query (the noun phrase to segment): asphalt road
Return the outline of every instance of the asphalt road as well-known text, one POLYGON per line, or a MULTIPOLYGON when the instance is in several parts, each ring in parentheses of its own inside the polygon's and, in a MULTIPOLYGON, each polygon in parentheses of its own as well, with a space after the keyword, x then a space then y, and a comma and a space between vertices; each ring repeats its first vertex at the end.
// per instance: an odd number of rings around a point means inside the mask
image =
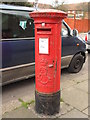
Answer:
MULTIPOLYGON (((21 81, 15 83, 9 84, 5 86, 3 86, 2 91, 2 99, 3 105, 11 102, 14 100, 16 100, 20 98, 25 98, 25 96, 29 96, 31 98, 33 97, 35 89, 35 79, 33 76, 33 78, 21 81)), ((89 53, 86 61, 82 69, 79 73, 75 74, 72 74, 68 73, 67 69, 63 69, 61 72, 61 78, 62 82, 68 79, 72 80, 72 78, 75 79, 76 77, 80 77, 80 75, 82 80, 82 76, 87 74, 88 72, 88 68, 86 67, 90 66, 90 62, 88 62, 89 60, 87 59, 90 59, 90 55, 89 53)))

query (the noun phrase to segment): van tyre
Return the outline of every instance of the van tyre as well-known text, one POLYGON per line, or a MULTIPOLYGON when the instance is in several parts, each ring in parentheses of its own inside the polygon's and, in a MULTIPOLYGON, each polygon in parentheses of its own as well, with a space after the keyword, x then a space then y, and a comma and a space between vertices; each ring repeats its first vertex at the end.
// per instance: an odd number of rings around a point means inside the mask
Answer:
POLYGON ((76 54, 71 61, 70 65, 69 66, 68 71, 72 73, 78 73, 81 69, 83 65, 84 61, 84 56, 83 56, 80 54, 76 54))

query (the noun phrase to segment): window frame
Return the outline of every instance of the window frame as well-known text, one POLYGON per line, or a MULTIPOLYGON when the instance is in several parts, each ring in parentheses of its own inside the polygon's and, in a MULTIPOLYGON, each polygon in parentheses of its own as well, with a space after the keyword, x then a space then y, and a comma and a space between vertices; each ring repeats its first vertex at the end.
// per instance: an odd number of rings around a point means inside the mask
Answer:
MULTIPOLYGON (((0 13, 3 14, 3 13, 7 15, 11 15, 18 16, 26 17, 27 21, 28 19, 31 20, 29 19, 33 20, 34 19, 30 18, 29 14, 30 12, 29 11, 25 11, 13 10, 1 10, 0 8, 0 13)), ((7 38, 2 38, 2 36, 0 41, 14 40, 23 40, 21 39, 26 40, 24 39, 29 40, 35 39, 35 38, 34 34, 32 37, 26 37, 28 36, 24 37, 17 37, 13 38, 15 37, 7 38)), ((31 12, 32 12, 32 11, 31 10, 31 12)), ((33 29, 34 29, 34 28, 33 27, 33 29)))

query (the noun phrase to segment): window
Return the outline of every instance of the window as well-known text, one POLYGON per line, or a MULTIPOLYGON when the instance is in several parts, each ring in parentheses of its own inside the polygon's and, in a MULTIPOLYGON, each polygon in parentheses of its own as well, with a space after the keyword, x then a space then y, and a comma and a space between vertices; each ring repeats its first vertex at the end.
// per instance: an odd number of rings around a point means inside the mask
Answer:
POLYGON ((68 34, 68 30, 64 24, 62 22, 62 26, 61 35, 63 36, 67 36, 68 34))
POLYGON ((2 13, 2 37, 3 39, 16 38, 23 38, 30 37, 34 37, 34 25, 33 20, 25 16, 15 15, 16 14, 12 15, 14 14, 8 14, 2 13))

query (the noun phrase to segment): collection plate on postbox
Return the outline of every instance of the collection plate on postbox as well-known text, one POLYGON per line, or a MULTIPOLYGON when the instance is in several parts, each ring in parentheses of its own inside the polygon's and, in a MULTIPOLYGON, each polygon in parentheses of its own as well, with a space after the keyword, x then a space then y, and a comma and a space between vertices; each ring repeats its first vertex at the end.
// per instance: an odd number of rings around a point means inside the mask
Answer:
POLYGON ((39 38, 39 54, 49 54, 49 39, 47 38, 39 38))

